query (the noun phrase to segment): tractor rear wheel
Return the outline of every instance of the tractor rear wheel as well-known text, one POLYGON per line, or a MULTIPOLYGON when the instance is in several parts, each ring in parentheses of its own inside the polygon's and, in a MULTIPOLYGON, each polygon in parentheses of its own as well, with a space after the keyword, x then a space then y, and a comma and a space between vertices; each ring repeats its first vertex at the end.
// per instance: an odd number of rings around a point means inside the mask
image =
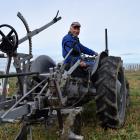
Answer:
POLYGON ((118 128, 122 127, 125 121, 125 114, 126 112, 128 91, 124 74, 123 64, 121 59, 120 57, 116 57, 110 56, 101 60, 99 67, 97 71, 97 80, 96 82, 97 94, 95 98, 96 101, 97 115, 98 116, 102 126, 105 128, 109 127, 112 128, 118 128))

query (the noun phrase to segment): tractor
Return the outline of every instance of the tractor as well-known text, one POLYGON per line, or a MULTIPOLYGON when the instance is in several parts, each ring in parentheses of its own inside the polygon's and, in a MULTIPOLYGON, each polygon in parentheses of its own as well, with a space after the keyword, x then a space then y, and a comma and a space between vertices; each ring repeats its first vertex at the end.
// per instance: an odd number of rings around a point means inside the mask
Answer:
MULTIPOLYGON (((15 140, 27 140, 27 136, 29 131, 31 132, 31 126, 39 122, 49 126, 54 119, 54 118, 58 120, 59 128, 59 136, 61 140, 81 140, 85 138, 81 134, 81 113, 85 104, 94 99, 96 103, 96 113, 102 127, 115 129, 123 126, 126 118, 126 110, 129 105, 129 84, 126 79, 122 59, 119 57, 109 55, 108 46, 107 29, 105 29, 105 51, 101 52, 98 56, 87 56, 81 53, 81 60, 94 61, 94 66, 92 70, 88 68, 80 68, 80 59, 73 66, 68 66, 64 64, 64 60, 61 62, 56 64, 52 58, 46 55, 41 55, 34 59, 32 52, 32 37, 49 27, 61 19, 57 14, 52 21, 38 29, 31 31, 26 20, 20 12, 16 15, 20 18, 24 25, 27 32, 26 36, 18 40, 18 35, 15 29, 11 26, 6 24, 0 25, 0 50, 4 54, 0 54, 0 58, 7 58, 7 64, 5 74, 0 75, 0 78, 4 78, 4 82, 2 94, 0 97, 0 123, 13 123, 19 121, 22 123, 21 129, 15 140), (11 97, 7 97, 5 90, 10 77, 17 77, 17 85, 18 87, 16 93, 11 97), (26 40, 29 40, 29 54, 18 53, 17 50, 18 46, 26 40), (9 70, 13 61, 16 73, 10 73, 9 70), (5 28, 10 31, 5 35, 5 28), (64 122, 63 115, 67 116, 64 122)), ((65 58, 66 59, 74 50, 72 48, 65 58)), ((29 139, 32 139, 31 134, 29 139)))

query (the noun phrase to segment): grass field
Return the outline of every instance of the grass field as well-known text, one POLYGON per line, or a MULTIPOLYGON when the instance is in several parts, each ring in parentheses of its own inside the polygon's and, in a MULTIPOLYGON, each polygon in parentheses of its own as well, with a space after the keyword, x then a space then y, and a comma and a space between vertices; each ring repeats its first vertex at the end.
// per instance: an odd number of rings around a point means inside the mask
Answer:
MULTIPOLYGON (((107 130, 102 129, 99 125, 95 115, 95 104, 94 102, 90 102, 85 108, 91 113, 86 113, 84 114, 84 118, 89 118, 87 119, 89 120, 85 119, 84 122, 82 130, 82 134, 84 135, 85 140, 140 140, 140 72, 126 72, 126 75, 128 80, 130 84, 130 97, 131 103, 129 110, 127 110, 127 113, 126 122, 123 128, 116 130, 109 129, 107 130), (87 107, 89 106, 93 106, 91 108, 87 107)), ((45 129, 44 126, 39 126, 39 125, 33 128, 33 140, 57 140, 57 134, 56 136, 57 126, 55 128, 48 130, 45 129)), ((14 138, 16 135, 19 129, 19 124, 2 124, 0 128, 0 140, 14 140, 14 138)), ((12 90, 14 86, 12 81, 12 90)))

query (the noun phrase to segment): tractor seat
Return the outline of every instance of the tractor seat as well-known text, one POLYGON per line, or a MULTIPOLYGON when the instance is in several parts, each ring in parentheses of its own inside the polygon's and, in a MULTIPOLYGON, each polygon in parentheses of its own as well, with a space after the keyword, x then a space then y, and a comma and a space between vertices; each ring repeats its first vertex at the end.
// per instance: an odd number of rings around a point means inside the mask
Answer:
MULTIPOLYGON (((78 69, 75 69, 71 76, 74 77, 84 78, 88 76, 89 72, 88 72, 87 68, 83 68, 79 66, 79 67, 76 68, 78 69)), ((65 64, 64 68, 67 72, 70 68, 70 64, 65 64)))

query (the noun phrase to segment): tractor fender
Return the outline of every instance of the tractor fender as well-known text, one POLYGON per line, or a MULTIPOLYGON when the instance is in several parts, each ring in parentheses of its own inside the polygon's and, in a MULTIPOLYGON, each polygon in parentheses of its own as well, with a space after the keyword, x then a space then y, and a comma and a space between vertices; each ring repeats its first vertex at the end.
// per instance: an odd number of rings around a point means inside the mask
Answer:
POLYGON ((31 72, 47 73, 49 72, 49 68, 52 68, 56 66, 55 62, 48 56, 46 55, 41 55, 39 56, 32 62, 31 67, 31 72))
MULTIPOLYGON (((53 68, 57 65, 56 64, 53 59, 46 55, 42 55, 38 56, 35 60, 32 61, 31 68, 31 72, 37 72, 41 74, 42 73, 49 73, 49 68, 53 68)), ((40 76, 37 78, 41 79, 44 79, 44 76, 40 76)))
POLYGON ((96 55, 94 67, 92 71, 92 74, 90 75, 92 75, 96 72, 101 61, 103 59, 106 57, 108 57, 108 54, 104 51, 102 52, 97 56, 96 55))

